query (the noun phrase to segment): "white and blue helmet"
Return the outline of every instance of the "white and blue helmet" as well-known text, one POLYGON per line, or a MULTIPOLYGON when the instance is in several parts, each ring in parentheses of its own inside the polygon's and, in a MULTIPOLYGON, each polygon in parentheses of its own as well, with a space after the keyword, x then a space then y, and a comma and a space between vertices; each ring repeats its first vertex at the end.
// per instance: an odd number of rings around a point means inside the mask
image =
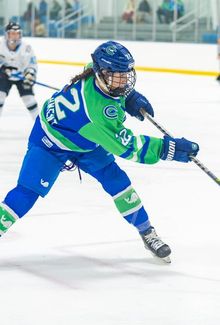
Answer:
POLYGON ((11 45, 15 45, 16 46, 20 45, 22 37, 22 30, 19 24, 15 22, 10 22, 6 25, 5 30, 5 37, 6 41, 9 46, 11 45), (17 39, 11 39, 10 34, 11 31, 16 32, 19 34, 19 38, 17 39))

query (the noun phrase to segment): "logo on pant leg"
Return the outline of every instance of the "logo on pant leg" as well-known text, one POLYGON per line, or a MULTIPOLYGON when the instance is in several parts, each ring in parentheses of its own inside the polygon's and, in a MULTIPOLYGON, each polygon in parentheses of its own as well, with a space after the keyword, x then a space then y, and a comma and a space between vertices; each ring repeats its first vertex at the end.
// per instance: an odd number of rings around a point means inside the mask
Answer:
POLYGON ((47 188, 49 186, 49 182, 48 182, 43 179, 42 178, 40 182, 43 187, 47 188))

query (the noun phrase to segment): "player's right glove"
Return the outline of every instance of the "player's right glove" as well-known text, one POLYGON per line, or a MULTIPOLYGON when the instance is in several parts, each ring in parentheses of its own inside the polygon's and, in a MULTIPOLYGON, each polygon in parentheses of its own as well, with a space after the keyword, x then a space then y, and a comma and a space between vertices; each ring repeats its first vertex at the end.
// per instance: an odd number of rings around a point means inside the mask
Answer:
POLYGON ((184 138, 173 138, 168 136, 164 136, 163 145, 161 155, 161 159, 164 160, 174 160, 187 163, 187 162, 191 161, 190 156, 196 156, 199 150, 199 145, 184 138))
POLYGON ((5 64, 1 66, 0 71, 0 72, 6 76, 8 78, 10 78, 13 72, 14 74, 18 69, 15 67, 5 64))
POLYGON ((129 113, 131 116, 135 116, 138 119, 142 121, 144 120, 144 117, 140 110, 142 110, 146 112, 153 117, 154 117, 154 111, 152 106, 145 96, 144 96, 135 90, 132 90, 125 100, 125 111, 129 113))

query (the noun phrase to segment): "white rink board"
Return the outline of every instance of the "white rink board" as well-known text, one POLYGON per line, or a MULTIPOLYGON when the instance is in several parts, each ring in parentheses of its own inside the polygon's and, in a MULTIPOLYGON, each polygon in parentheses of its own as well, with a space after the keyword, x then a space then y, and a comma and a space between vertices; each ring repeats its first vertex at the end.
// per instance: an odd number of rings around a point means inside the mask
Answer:
MULTIPOLYGON (((195 70, 208 71, 218 71, 219 67, 217 57, 217 45, 195 44, 156 43, 148 42, 134 42, 122 41, 122 44, 129 48, 130 52, 134 55, 136 64, 138 66, 156 67, 163 68, 195 70)), ((45 60, 54 60, 78 62, 90 62, 91 58, 90 55, 98 45, 105 40, 91 40, 65 39, 59 40, 55 39, 27 38, 26 40, 33 46, 37 55, 38 59, 45 60)))

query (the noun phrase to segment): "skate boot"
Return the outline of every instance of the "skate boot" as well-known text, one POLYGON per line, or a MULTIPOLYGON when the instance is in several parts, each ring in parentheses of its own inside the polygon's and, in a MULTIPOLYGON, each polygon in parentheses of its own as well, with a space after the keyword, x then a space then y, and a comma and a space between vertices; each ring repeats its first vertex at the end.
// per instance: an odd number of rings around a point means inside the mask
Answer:
POLYGON ((171 254, 171 250, 170 247, 161 240, 156 233, 155 229, 152 227, 150 227, 145 233, 141 234, 140 234, 145 246, 145 248, 150 250, 153 254, 154 255, 167 263, 171 263, 171 261, 169 255, 171 254))

